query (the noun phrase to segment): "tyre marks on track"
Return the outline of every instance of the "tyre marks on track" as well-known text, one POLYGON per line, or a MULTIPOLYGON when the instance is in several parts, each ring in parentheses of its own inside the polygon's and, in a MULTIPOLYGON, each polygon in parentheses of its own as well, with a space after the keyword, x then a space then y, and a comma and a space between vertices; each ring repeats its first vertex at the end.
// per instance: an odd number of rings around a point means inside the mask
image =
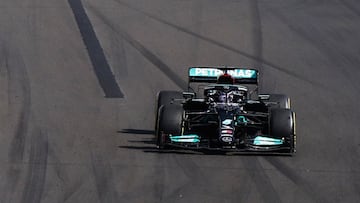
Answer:
POLYGON ((8 153, 9 167, 6 172, 6 178, 3 184, 3 196, 2 200, 6 202, 11 202, 18 198, 22 202, 40 202, 43 193, 46 176, 48 151, 48 143, 47 136, 38 130, 33 130, 33 133, 29 134, 31 111, 31 95, 30 82, 23 57, 21 56, 20 51, 13 48, 13 46, 4 45, 1 47, 1 51, 3 58, 1 63, 4 64, 8 74, 8 100, 10 112, 9 113, 19 112, 19 115, 16 117, 17 121, 14 126, 14 136, 11 141, 8 153), (24 160, 25 148, 27 144, 30 144, 30 150, 28 168, 26 172, 22 167, 22 164, 24 160), (24 181, 25 185, 19 185, 21 175, 27 173, 24 181), (14 196, 15 191, 19 191, 23 187, 22 196, 14 196))
MULTIPOLYGON (((251 14, 250 18, 252 22, 252 28, 251 32, 253 44, 255 58, 262 59, 263 57, 263 40, 262 25, 261 18, 259 10, 258 0, 249 0, 248 2, 250 9, 249 9, 251 14)), ((259 88, 261 91, 265 86, 263 83, 263 78, 262 76, 264 72, 263 64, 263 60, 254 60, 253 63, 254 67, 258 69, 260 71, 259 88)), ((266 83, 266 87, 270 86, 266 83)))
MULTIPOLYGON (((352 19, 357 19, 357 24, 359 24, 360 11, 360 7, 357 0, 336 0, 340 4, 346 9, 350 11, 353 14, 352 19)), ((349 168, 353 171, 357 171, 360 167, 360 163, 358 158, 360 151, 355 148, 360 146, 352 145, 347 147, 347 149, 352 156, 348 157, 351 161, 350 162, 350 166, 349 168)), ((359 91, 359 86, 353 83, 359 79, 358 74, 353 69, 350 71, 345 70, 344 65, 340 65, 336 67, 343 70, 343 75, 345 71, 347 80, 350 80, 347 78, 352 78, 351 82, 353 86, 351 87, 355 89, 355 93, 359 91)), ((360 191, 360 174, 355 172, 352 176, 353 181, 348 184, 352 184, 355 191, 360 191)), ((353 67, 357 67, 360 62, 359 57, 353 54, 347 54, 345 57, 353 62, 353 67)), ((332 50, 333 55, 328 57, 333 59, 344 53, 338 51, 338 49, 334 49, 333 47, 329 46, 323 48, 323 51, 326 52, 326 48, 332 50)), ((352 138, 348 138, 348 143, 358 143, 352 138)), ((357 196, 360 197, 360 193, 358 192, 357 196)), ((356 40, 356 38, 353 39, 356 40)), ((335 62, 338 60, 334 61, 335 62)))
POLYGON ((187 82, 184 80, 176 73, 166 64, 157 56, 144 46, 138 41, 131 37, 130 35, 120 28, 116 27, 110 20, 106 18, 103 14, 93 7, 89 7, 95 15, 100 19, 114 32, 120 35, 126 41, 138 51, 149 61, 161 71, 169 78, 178 86, 183 90, 187 89, 187 82))
POLYGON ((257 157, 244 157, 243 162, 247 169, 247 171, 261 196, 263 201, 266 202, 277 203, 281 202, 280 196, 272 184, 271 181, 264 171, 264 170, 259 161, 257 157))
MULTIPOLYGON (((272 184, 271 181, 264 171, 257 157, 253 158, 254 157, 244 157, 243 162, 247 169, 247 173, 248 173, 260 194, 263 201, 266 202, 281 202, 280 196, 272 184)), ((253 62, 255 67, 261 72, 264 70, 263 65, 263 60, 261 60, 263 57, 263 46, 262 25, 260 13, 259 9, 258 0, 249 0, 248 2, 250 9, 249 9, 251 14, 250 18, 252 22, 252 28, 251 33, 253 38, 254 60, 253 62)), ((260 90, 264 86, 263 82, 260 82, 260 90)), ((263 81, 261 77, 259 81, 263 81)), ((268 86, 268 84, 265 85, 268 86)), ((269 90, 269 88, 266 89, 269 90)))
POLYGON ((110 98, 123 98, 124 96, 120 89, 120 88, 112 72, 111 73, 111 68, 107 60, 102 47, 98 39, 91 23, 86 13, 81 0, 67 0, 71 8, 82 37, 84 43, 87 49, 87 51, 94 69, 98 80, 100 85, 105 93, 105 97, 110 98))
POLYGON ((137 50, 149 61, 161 71, 169 78, 179 87, 184 90, 188 89, 187 88, 187 82, 184 80, 176 73, 166 64, 158 57, 138 41, 132 38, 128 33, 120 31, 120 33, 125 40, 137 50))
MULTIPOLYGON (((204 11, 203 10, 203 2, 201 1, 194 1, 192 4, 191 8, 192 14, 191 21, 194 22, 201 22, 201 19, 202 21, 204 11)), ((196 65, 198 63, 200 46, 200 42, 199 39, 195 38, 192 38, 190 42, 192 45, 192 47, 189 51, 191 52, 189 61, 194 61, 196 65)), ((195 30, 196 33, 202 29, 202 23, 200 23, 194 28, 195 30)))
POLYGON ((49 165, 52 165, 53 170, 57 179, 57 183, 58 187, 62 188, 63 192, 62 197, 59 197, 59 201, 64 202, 73 202, 72 198, 76 196, 75 194, 76 194, 84 183, 83 178, 80 176, 71 176, 69 170, 68 171, 69 166, 73 166, 73 164, 67 164, 62 162, 56 150, 52 145, 50 142, 48 149, 48 159, 49 165))
POLYGON ((174 191, 170 194, 167 194, 165 198, 164 197, 164 202, 172 202, 180 197, 184 197, 192 199, 197 199, 201 196, 205 194, 209 196, 213 196, 216 194, 211 194, 203 190, 207 190, 207 187, 203 186, 211 186, 209 179, 204 174, 199 166, 193 161, 191 156, 181 156, 173 155, 172 157, 188 180, 185 184, 181 185, 174 191))
POLYGON ((94 152, 95 151, 91 151, 91 158, 92 168, 95 180, 95 184, 100 202, 110 202, 108 203, 116 202, 120 202, 120 199, 115 187, 115 185, 113 181, 113 176, 111 164, 107 162, 107 159, 103 157, 99 154, 94 152))
POLYGON ((18 185, 18 182, 22 171, 19 165, 23 160, 28 128, 31 103, 31 99, 30 84, 24 61, 18 50, 11 50, 8 44, 2 43, 0 48, 1 50, 1 59, 0 63, 5 67, 8 78, 8 95, 9 115, 9 122, 14 114, 15 116, 14 135, 10 143, 8 154, 9 167, 6 172, 6 178, 2 186, 2 200, 6 202, 10 202, 14 199, 13 195, 18 185))
POLYGON ((168 156, 165 157, 160 154, 156 157, 155 162, 161 164, 159 167, 155 167, 155 169, 152 175, 153 175, 154 179, 153 184, 153 188, 151 188, 152 200, 153 198, 154 202, 164 202, 166 187, 166 178, 167 170, 169 170, 165 163, 167 163, 168 156))
POLYGON ((25 181, 25 185, 23 193, 21 202, 26 203, 36 203, 41 202, 42 194, 43 194, 46 177, 47 166, 48 150, 48 137, 39 130, 35 130, 32 136, 31 140, 30 157, 27 174, 25 181))
POLYGON ((287 166, 280 161, 279 158, 273 157, 266 157, 265 160, 269 162, 271 164, 281 173, 296 185, 305 193, 303 194, 308 194, 314 201, 315 202, 332 202, 326 198, 322 196, 321 196, 319 191, 314 185, 307 181, 287 166))
MULTIPOLYGON (((252 20, 252 31, 251 33, 253 37, 254 57, 258 59, 262 59, 263 57, 263 43, 261 19, 259 10, 258 1, 259 0, 249 0, 250 10, 251 15, 253 15, 249 18, 252 20)), ((254 62, 254 66, 261 69, 262 65, 262 60, 255 60, 254 62)))
POLYGON ((360 16, 360 10, 358 9, 356 9, 356 7, 347 1, 345 0, 339 0, 345 7, 355 14, 355 15, 360 16))
POLYGON ((156 21, 173 28, 179 31, 200 39, 209 43, 217 46, 245 57, 254 60, 252 61, 257 61, 269 67, 286 74, 295 78, 302 81, 309 83, 309 84, 323 88, 325 88, 323 85, 313 81, 295 72, 291 71, 290 70, 279 66, 271 62, 240 50, 229 45, 224 44, 216 40, 199 34, 188 29, 172 23, 163 19, 160 18, 152 14, 148 13, 120 0, 114 0, 118 3, 123 6, 142 14, 143 15, 156 21))
POLYGON ((272 10, 272 15, 277 18, 280 22, 287 26, 289 30, 298 36, 306 41, 323 54, 330 60, 332 64, 336 65, 341 71, 342 74, 347 78, 354 77, 354 81, 356 81, 355 77, 355 73, 350 71, 346 67, 349 65, 344 65, 344 62, 348 63, 349 62, 353 64, 359 64, 360 62, 359 58, 354 56, 354 54, 348 53, 348 51, 339 47, 334 47, 331 38, 325 36, 329 35, 325 31, 316 29, 315 25, 310 24, 306 22, 307 23, 302 23, 297 20, 292 20, 279 11, 274 9, 270 9, 272 10), (322 37, 321 41, 318 39, 322 37))
POLYGON ((8 74, 9 85, 8 94, 10 109, 20 109, 20 111, 15 129, 15 134, 12 140, 8 156, 9 160, 13 162, 18 162, 23 160, 24 149, 25 147, 25 142, 28 126, 30 112, 31 100, 30 84, 27 72, 23 58, 20 54, 12 50, 5 48, 3 52, 4 54, 5 64, 8 74))
POLYGON ((251 179, 248 175, 243 173, 244 172, 243 168, 233 167, 233 165, 226 162, 233 159, 228 156, 224 156, 220 154, 207 155, 201 154, 196 155, 191 153, 187 155, 183 154, 174 154, 170 155, 170 159, 176 163, 176 171, 173 167, 171 171, 167 171, 167 174, 173 174, 169 177, 179 177, 174 181, 165 178, 167 184, 172 184, 177 183, 173 190, 165 188, 165 192, 162 197, 162 202, 181 202, 178 200, 186 201, 196 199, 201 199, 205 202, 248 202, 248 199, 251 188, 249 186, 251 183, 251 179), (217 156, 218 162, 216 162, 217 165, 210 166, 210 165, 205 166, 201 165, 207 160, 213 158, 209 156, 217 156))

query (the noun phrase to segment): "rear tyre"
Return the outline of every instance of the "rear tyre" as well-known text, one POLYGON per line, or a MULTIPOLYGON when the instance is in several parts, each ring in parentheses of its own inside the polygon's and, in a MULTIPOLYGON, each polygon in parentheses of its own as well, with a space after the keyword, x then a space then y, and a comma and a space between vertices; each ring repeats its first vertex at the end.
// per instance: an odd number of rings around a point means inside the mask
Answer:
POLYGON ((173 134, 171 135, 181 135, 182 131, 182 126, 183 110, 182 105, 178 104, 168 104, 160 107, 158 114, 159 112, 159 114, 157 122, 156 139, 157 145, 160 149, 163 149, 168 141, 168 139, 165 135, 173 134))
POLYGON ((182 99, 183 97, 182 92, 178 91, 171 91, 165 90, 167 91, 160 91, 157 95, 157 109, 159 109, 162 105, 169 104, 175 99, 182 99))
POLYGON ((279 104, 275 105, 274 104, 274 108, 279 108, 290 109, 291 105, 290 98, 287 96, 283 94, 270 94, 269 100, 267 101, 277 103, 279 104))
POLYGON ((274 109, 271 109, 270 116, 270 135, 275 138, 280 139, 284 138, 290 149, 285 152, 291 153, 294 153, 296 148, 295 143, 296 145, 295 128, 295 114, 289 109, 278 108, 274 109))

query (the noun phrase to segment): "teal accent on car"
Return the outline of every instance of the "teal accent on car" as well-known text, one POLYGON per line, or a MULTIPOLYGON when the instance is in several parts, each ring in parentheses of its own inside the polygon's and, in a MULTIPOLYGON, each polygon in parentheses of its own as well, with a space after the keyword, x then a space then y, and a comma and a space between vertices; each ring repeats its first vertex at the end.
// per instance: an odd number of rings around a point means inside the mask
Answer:
POLYGON ((231 125, 231 124, 233 120, 231 119, 224 119, 226 120, 222 121, 222 124, 225 125, 231 125))
POLYGON ((198 135, 194 134, 190 134, 188 135, 175 136, 171 135, 169 136, 171 141, 174 142, 180 142, 195 143, 199 143, 200 141, 200 137, 198 135))
POLYGON ((237 121, 240 123, 248 123, 248 121, 245 116, 238 116, 237 121))
MULTIPOLYGON (((217 77, 225 73, 224 72, 221 69, 215 68, 200 68, 194 67, 189 69, 189 76, 192 77, 217 77)), ((227 70, 228 75, 229 74, 236 79, 244 79, 249 78, 256 79, 257 77, 257 72, 255 71, 257 70, 236 68, 236 69, 227 70)))
POLYGON ((279 139, 267 137, 262 136, 258 136, 254 139, 253 144, 256 145, 281 145, 285 142, 284 141, 283 139, 279 139))

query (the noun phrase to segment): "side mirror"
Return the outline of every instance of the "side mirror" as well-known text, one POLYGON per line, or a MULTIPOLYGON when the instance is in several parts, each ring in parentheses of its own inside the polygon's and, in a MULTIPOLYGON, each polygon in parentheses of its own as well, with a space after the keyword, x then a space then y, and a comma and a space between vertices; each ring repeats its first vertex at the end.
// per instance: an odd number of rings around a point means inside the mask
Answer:
POLYGON ((195 97, 195 93, 191 92, 183 92, 183 97, 186 99, 191 99, 195 97))

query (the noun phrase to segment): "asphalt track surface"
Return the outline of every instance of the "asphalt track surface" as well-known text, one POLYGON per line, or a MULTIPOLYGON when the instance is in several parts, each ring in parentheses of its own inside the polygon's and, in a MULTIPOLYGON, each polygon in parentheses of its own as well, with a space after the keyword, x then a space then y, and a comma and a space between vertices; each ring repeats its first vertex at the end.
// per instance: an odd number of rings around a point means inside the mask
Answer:
POLYGON ((208 202, 360 202, 360 106, 360 2, 354 0, 150 0, 0 0, 0 202, 208 202), (187 67, 198 65, 228 65, 256 67, 261 71, 261 93, 287 93, 292 99, 292 107, 297 113, 298 152, 294 157, 283 156, 202 154, 184 151, 159 153, 153 142, 154 105, 156 92, 164 89, 181 90, 186 87, 187 67))

